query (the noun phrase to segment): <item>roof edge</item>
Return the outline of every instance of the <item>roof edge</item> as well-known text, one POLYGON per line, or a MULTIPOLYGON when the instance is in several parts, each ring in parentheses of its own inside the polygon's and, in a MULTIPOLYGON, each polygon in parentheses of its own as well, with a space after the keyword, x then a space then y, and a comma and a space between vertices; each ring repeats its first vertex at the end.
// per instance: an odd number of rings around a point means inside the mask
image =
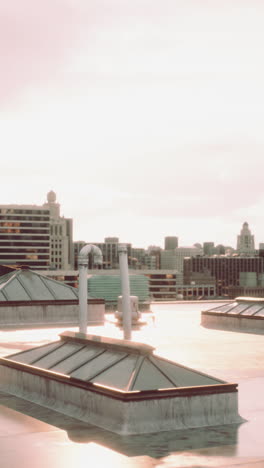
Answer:
POLYGON ((22 372, 26 372, 46 379, 60 382, 64 384, 84 389, 119 400, 128 402, 131 401, 143 400, 160 399, 178 397, 183 397, 202 396, 221 393, 238 393, 238 383, 230 383, 200 386, 186 387, 168 388, 164 388, 156 390, 124 391, 113 387, 109 387, 99 384, 89 382, 85 382, 59 373, 44 369, 39 368, 23 363, 21 363, 4 358, 0 358, 0 365, 12 368, 22 372))
POLYGON ((66 331, 59 335, 62 341, 72 341, 86 345, 91 344, 94 346, 105 347, 105 348, 128 352, 134 354, 151 354, 156 349, 149 345, 137 342, 132 342, 128 340, 118 339, 94 335, 85 334, 76 332, 66 331))

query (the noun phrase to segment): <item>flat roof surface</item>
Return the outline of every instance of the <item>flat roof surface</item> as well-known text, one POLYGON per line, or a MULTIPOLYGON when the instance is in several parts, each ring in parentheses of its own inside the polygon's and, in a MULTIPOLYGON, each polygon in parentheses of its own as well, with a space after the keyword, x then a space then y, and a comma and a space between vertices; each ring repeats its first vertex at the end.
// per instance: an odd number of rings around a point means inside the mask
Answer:
MULTIPOLYGON (((239 386, 239 414, 246 421, 239 425, 220 426, 126 437, 111 433, 7 394, 0 393, 0 432, 1 468, 27 468, 32 465, 36 468, 87 468, 88 464, 93 467, 126 468, 228 467, 259 468, 264 467, 264 445, 263 441, 264 415, 264 398, 263 336, 246 333, 207 329, 201 326, 201 310, 212 308, 213 304, 209 303, 163 304, 152 305, 152 310, 155 314, 155 321, 139 330, 133 331, 132 338, 155 347, 155 352, 161 356, 228 382, 237 382, 239 386)), ((44 329, 4 331, 0 332, 0 356, 5 356, 56 340, 62 331, 61 329, 44 329)), ((88 333, 114 338, 123 338, 122 331, 109 321, 102 327, 89 327, 88 333)), ((76 327, 67 330, 77 331, 76 327)))

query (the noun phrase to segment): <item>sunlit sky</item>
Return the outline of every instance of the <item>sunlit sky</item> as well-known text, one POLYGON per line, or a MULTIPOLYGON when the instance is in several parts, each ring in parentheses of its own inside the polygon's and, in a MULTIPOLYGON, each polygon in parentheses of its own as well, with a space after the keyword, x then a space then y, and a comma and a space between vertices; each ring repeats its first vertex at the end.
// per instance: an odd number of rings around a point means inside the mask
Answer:
POLYGON ((234 246, 244 220, 248 222, 257 244, 264 241, 264 186, 263 182, 264 160, 264 59, 264 3, 260 0, 17 0, 1 0, 0 5, 0 149, 1 158, 0 181, 0 204, 43 204, 50 189, 55 190, 63 215, 74 218, 74 239, 100 243, 106 236, 116 236, 123 242, 131 242, 135 247, 162 246, 166 235, 178 235, 180 245, 191 245, 197 242, 212 241, 234 246))

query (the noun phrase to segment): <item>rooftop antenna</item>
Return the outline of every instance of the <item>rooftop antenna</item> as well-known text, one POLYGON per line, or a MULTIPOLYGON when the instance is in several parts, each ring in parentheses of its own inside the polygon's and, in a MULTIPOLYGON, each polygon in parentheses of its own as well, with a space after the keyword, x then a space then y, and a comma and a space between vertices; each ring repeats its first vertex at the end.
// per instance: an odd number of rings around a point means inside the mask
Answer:
POLYGON ((123 320, 124 340, 131 340, 131 312, 130 291, 129 278, 128 267, 127 248, 126 244, 119 244, 118 248, 121 279, 122 295, 122 310, 123 320))
POLYGON ((87 244, 80 250, 78 258, 79 276, 79 332, 85 334, 87 333, 88 310, 88 306, 87 302, 88 296, 87 276, 88 270, 88 255, 91 253, 94 257, 94 264, 102 264, 102 253, 99 247, 91 244, 87 244))

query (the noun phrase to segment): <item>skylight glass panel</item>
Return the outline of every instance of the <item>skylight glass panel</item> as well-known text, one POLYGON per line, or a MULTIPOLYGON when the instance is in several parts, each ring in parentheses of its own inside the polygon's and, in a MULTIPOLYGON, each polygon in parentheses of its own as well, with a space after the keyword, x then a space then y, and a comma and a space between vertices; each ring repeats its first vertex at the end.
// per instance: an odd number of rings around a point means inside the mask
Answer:
POLYGON ((25 271, 24 274, 20 276, 20 280, 23 285, 30 296, 31 300, 54 300, 54 298, 43 281, 42 281, 38 275, 30 273, 28 274, 27 275, 25 271))
POLYGON ((257 304, 253 305, 247 309, 243 311, 242 311, 241 315, 252 315, 254 314, 263 307, 263 304, 257 304))
POLYGON ((232 314, 237 315, 241 313, 243 311, 249 308, 250 304, 246 303, 246 305, 244 302, 243 304, 239 304, 235 307, 227 312, 229 313, 227 314, 232 314))
POLYGON ((227 313, 232 309, 237 306, 237 303, 232 303, 230 304, 226 304, 222 306, 217 310, 214 309, 211 311, 215 311, 214 310, 218 313, 227 313))
POLYGON ((11 281, 5 286, 4 291, 7 295, 8 296, 8 300, 13 301, 20 301, 29 300, 31 299, 29 295, 17 279, 15 279, 11 281))
POLYGON ((264 317, 264 307, 263 307, 254 315, 257 316, 264 317))

